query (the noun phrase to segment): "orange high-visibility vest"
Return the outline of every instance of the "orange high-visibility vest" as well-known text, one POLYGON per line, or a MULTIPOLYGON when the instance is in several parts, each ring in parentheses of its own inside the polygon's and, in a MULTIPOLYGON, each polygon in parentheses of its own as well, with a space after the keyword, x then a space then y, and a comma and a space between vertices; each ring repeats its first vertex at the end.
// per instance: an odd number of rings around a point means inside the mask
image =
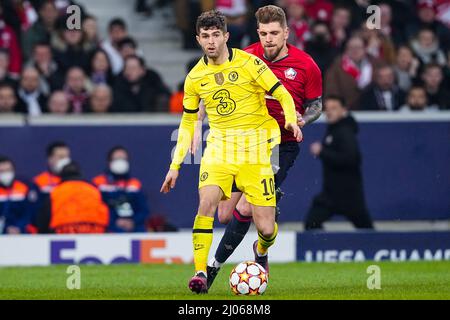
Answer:
POLYGON ((57 233, 104 233, 109 222, 109 208, 103 203, 101 193, 95 186, 83 181, 66 181, 54 188, 50 195, 51 205, 51 214, 50 227, 57 233))

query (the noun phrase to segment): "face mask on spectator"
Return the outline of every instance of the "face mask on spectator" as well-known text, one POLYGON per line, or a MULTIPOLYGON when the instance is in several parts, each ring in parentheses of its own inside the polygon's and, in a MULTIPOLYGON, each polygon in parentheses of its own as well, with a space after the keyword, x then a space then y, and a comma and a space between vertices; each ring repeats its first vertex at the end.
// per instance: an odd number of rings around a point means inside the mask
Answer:
POLYGON ((113 160, 110 164, 110 171, 114 174, 118 175, 122 175, 128 173, 129 169, 129 163, 127 160, 123 159, 115 159, 117 160, 113 160))
POLYGON ((57 161, 57 162, 54 168, 55 173, 57 174, 61 173, 61 172, 64 167, 65 166, 71 162, 71 159, 67 157, 68 158, 63 158, 57 161))
POLYGON ((16 174, 12 171, 8 171, 0 173, 0 184, 4 186, 10 186, 14 179, 15 175, 16 174))

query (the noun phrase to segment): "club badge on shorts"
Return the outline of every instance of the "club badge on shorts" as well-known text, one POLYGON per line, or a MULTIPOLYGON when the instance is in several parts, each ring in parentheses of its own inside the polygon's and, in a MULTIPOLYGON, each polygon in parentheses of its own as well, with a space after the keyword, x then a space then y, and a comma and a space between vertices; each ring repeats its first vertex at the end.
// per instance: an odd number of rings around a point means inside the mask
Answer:
POLYGON ((224 76, 222 72, 214 74, 215 81, 217 85, 222 85, 224 82, 224 76))
POLYGON ((290 69, 285 70, 285 77, 290 80, 294 80, 296 78, 297 72, 292 68, 288 68, 290 69))

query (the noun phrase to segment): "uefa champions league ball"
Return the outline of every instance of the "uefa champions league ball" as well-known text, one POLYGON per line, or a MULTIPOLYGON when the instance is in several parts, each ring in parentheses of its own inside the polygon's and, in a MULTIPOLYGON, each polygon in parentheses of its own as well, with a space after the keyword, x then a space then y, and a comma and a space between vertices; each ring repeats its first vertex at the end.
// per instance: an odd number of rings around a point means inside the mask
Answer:
POLYGON ((260 295, 264 293, 267 287, 268 283, 268 275, 264 268, 256 262, 250 261, 246 261, 238 264, 231 272, 229 282, 232 292, 237 295, 260 295))

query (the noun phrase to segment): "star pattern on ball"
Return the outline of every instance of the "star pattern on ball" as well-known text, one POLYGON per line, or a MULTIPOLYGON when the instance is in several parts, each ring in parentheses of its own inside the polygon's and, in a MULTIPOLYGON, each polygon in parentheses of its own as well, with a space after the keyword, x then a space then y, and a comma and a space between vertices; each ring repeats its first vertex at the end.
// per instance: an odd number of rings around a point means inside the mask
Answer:
POLYGON ((267 276, 266 274, 262 272, 261 274, 260 272, 259 278, 261 279, 261 283, 266 282, 267 280, 267 276))
POLYGON ((244 273, 239 274, 240 280, 240 282, 244 282, 248 284, 249 282, 250 275, 246 272, 242 272, 244 273))

